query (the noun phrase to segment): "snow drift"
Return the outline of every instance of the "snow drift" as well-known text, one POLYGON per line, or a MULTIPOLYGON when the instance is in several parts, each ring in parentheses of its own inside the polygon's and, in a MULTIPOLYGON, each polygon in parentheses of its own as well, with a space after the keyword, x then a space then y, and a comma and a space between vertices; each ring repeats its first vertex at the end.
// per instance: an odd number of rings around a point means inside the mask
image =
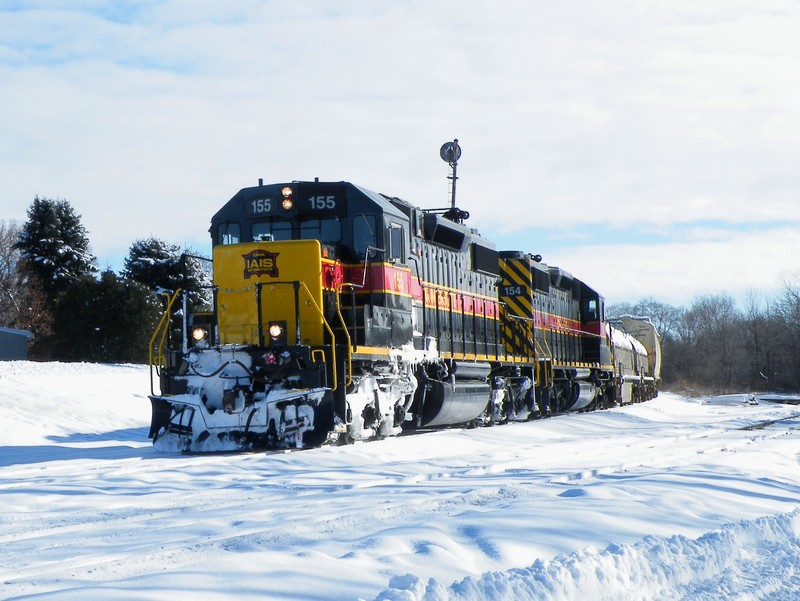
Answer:
POLYGON ((149 370, 141 366, 9 362, 0 364, 0 588, 4 599, 154 600, 164 598, 290 600, 332 599, 433 600, 453 599, 784 600, 800 596, 800 452, 797 405, 764 402, 747 395, 698 401, 664 393, 651 402, 616 409, 478 430, 450 430, 371 443, 290 453, 259 453, 198 456, 156 453, 149 440, 149 370))

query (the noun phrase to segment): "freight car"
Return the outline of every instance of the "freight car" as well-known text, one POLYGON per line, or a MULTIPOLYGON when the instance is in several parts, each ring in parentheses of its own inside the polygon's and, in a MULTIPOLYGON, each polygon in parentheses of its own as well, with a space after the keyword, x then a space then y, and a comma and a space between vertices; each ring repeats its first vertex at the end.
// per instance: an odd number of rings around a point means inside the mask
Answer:
POLYGON ((165 316, 151 343, 153 373, 159 380, 160 394, 151 389, 152 419, 150 434, 158 449, 194 452, 245 449, 299 448, 387 437, 407 431, 454 426, 489 425, 644 400, 657 394, 661 352, 655 328, 646 320, 609 324, 604 318, 604 299, 596 290, 563 269, 543 263, 540 256, 521 251, 501 250, 464 222, 468 215, 453 204, 448 209, 426 210, 397 197, 376 193, 348 182, 297 181, 268 184, 242 189, 212 217, 213 312, 190 315, 179 291, 169 296, 165 316), (176 316, 180 316, 180 335, 170 338, 176 316))

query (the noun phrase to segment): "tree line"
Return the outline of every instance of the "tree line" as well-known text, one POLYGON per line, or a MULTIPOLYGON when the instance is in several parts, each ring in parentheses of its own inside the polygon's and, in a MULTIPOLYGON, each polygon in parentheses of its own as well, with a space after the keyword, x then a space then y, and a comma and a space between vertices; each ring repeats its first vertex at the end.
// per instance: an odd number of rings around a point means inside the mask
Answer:
POLYGON ((676 307, 648 298, 633 304, 625 303, 608 306, 606 317, 626 315, 649 316, 660 333, 663 352, 662 376, 663 388, 691 394, 716 394, 749 391, 771 392, 800 390, 800 272, 793 279, 785 282, 782 291, 773 297, 761 297, 750 293, 740 307, 731 295, 725 294, 697 296, 688 307, 676 307))
MULTIPOLYGON (((110 362, 145 362, 148 358, 149 339, 163 310, 161 291, 181 289, 192 290, 191 310, 209 306, 207 265, 191 251, 152 237, 133 242, 120 274, 98 270, 96 258, 91 254, 87 231, 68 201, 35 197, 24 224, 0 221, 0 327, 24 329, 34 333, 30 357, 39 360, 110 362)), ((800 390, 800 272, 793 281, 786 282, 781 293, 772 298, 748 297, 741 309, 729 294, 696 297, 689 307, 677 307, 649 298, 634 304, 618 304, 607 307, 606 317, 625 315, 650 316, 661 336, 663 351, 662 375, 665 388, 696 393, 716 393, 749 390, 800 390)))
POLYGON ((211 281, 204 264, 192 251, 153 237, 133 242, 120 275, 109 269, 99 271, 95 257, 91 254, 88 233, 71 204, 67 200, 43 198, 36 196, 30 206, 24 223, 0 221, 0 327, 28 330, 34 334, 29 354, 32 359, 41 360, 144 363, 148 360, 150 337, 163 312, 161 292, 181 288, 196 291, 190 299, 193 310, 209 304, 203 292, 211 281))

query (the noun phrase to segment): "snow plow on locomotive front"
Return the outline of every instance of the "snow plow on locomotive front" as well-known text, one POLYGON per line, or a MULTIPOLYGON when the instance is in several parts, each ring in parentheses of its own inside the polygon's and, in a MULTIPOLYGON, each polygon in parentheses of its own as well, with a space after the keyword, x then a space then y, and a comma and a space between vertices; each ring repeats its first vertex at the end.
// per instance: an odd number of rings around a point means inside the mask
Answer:
POLYGON ((253 448, 297 448, 322 444, 334 429, 334 406, 332 388, 336 388, 335 346, 325 342, 325 329, 331 330, 321 308, 323 287, 320 244, 317 240, 260 242, 215 246, 214 251, 214 318, 207 328, 192 328, 192 336, 185 332, 182 348, 170 350, 159 366, 162 395, 153 395, 154 417, 151 434, 157 448, 165 450, 198 451, 217 451, 253 448))

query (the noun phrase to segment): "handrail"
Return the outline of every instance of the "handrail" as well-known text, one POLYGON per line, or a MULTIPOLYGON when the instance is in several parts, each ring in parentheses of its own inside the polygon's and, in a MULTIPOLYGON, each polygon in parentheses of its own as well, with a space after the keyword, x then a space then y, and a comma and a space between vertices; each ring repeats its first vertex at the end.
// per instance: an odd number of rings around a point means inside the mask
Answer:
POLYGON ((157 375, 159 369, 166 367, 167 363, 163 353, 164 346, 169 329, 170 319, 172 312, 172 308, 178 296, 182 291, 178 288, 171 296, 168 291, 162 293, 166 300, 166 307, 150 339, 149 346, 149 358, 151 389, 151 394, 155 394, 154 389, 153 370, 155 367, 157 375), (161 337, 160 340, 156 346, 156 340, 160 333, 161 337), (157 354, 153 354, 157 347, 157 354))
MULTIPOLYGON (((341 289, 346 286, 353 288, 353 284, 343 282, 336 288, 336 306, 337 314, 342 325, 343 331, 347 340, 347 363, 348 365, 345 382, 345 386, 350 386, 352 383, 352 355, 353 351, 352 342, 344 317, 341 310, 341 289)), ((355 315, 356 308, 354 302, 352 309, 355 315)))
POLYGON ((534 321, 533 319, 515 315, 507 311, 505 303, 499 303, 505 314, 505 319, 501 321, 511 337, 512 343, 524 344, 531 351, 535 354, 537 350, 534 329, 531 325, 534 321), (521 323, 524 323, 524 327, 521 323))
MULTIPOLYGON (((529 337, 520 334, 520 322, 525 322, 528 327, 536 320, 531 318, 515 315, 510 313, 506 313, 506 324, 514 324, 510 327, 512 334, 519 337, 526 342, 528 347, 534 351, 536 358, 541 357, 536 363, 537 381, 540 381, 539 374, 543 372, 544 378, 543 385, 549 385, 554 379, 553 353, 545 337, 540 342, 536 337, 532 327, 529 337), (542 369, 541 362, 549 363, 549 369, 542 369)), ((504 308, 504 302, 500 305, 504 308)))
MULTIPOLYGON (((334 333, 327 321, 322 310, 317 303, 304 281, 299 281, 300 284, 305 291, 318 313, 324 325, 331 337, 331 351, 333 382, 332 390, 336 390, 338 387, 337 368, 336 357, 336 341, 334 333)), ((299 345, 301 341, 297 340, 296 343, 299 345)))
MULTIPOLYGON (((331 338, 331 355, 333 382, 332 390, 338 389, 338 373, 336 361, 336 341, 334 333, 331 327, 327 321, 323 312, 314 298, 305 282, 298 280, 291 281, 271 282, 260 282, 256 284, 257 304, 257 309, 260 315, 261 309, 260 289, 265 286, 290 285, 295 286, 295 303, 299 301, 297 293, 300 286, 303 289, 316 310, 331 338)), ((298 325, 300 320, 299 308, 296 303, 295 309, 296 313, 295 318, 298 325)), ((262 338, 263 332, 259 331, 259 338, 262 338)), ((295 344, 300 345, 299 336, 295 344)), ((259 327, 263 327, 262 323, 259 327)))
MULTIPOLYGON (((545 357, 549 364, 550 368, 547 372, 548 381, 544 382, 547 386, 554 381, 554 359, 552 351, 546 339, 543 336, 543 341, 545 349, 542 353, 545 357)), ((540 342, 534 337, 534 344, 538 347, 540 347, 540 342)), ((539 370, 541 361, 537 361, 536 368, 537 366, 537 371, 539 370)))

